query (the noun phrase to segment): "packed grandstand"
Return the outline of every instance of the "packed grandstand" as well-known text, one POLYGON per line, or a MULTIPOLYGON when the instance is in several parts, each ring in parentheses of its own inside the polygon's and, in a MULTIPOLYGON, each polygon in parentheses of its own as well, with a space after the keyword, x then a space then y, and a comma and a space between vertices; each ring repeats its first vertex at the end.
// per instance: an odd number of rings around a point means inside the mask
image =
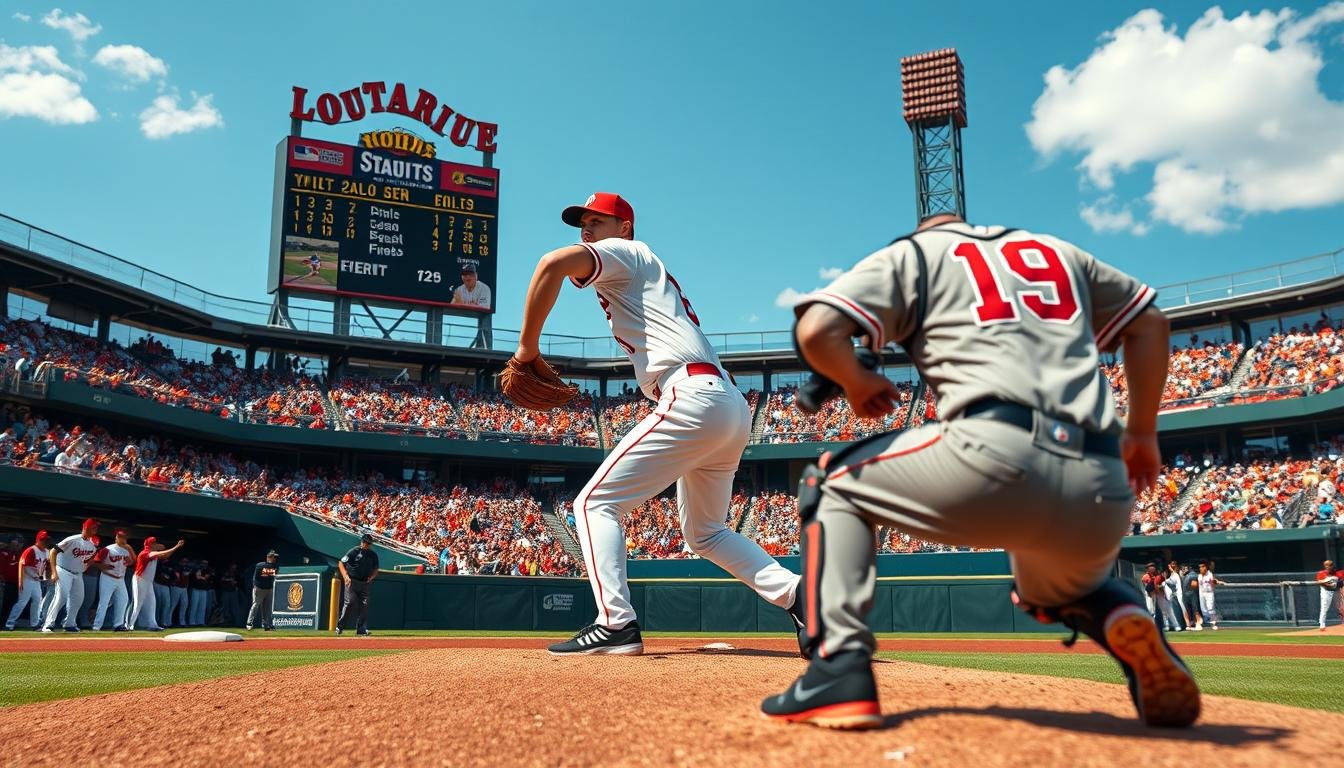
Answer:
MULTIPOLYGON (((450 573, 573 575, 581 573, 571 503, 577 489, 541 491, 503 479, 464 484, 387 477, 379 472, 348 474, 336 467, 319 465, 275 467, 230 450, 214 450, 160 430, 127 431, 73 416, 62 417, 10 401, 0 417, 0 464, 274 505, 387 537, 421 552, 431 567, 450 573)), ((59 379, 242 422, 300 429, 408 434, 435 438, 610 449, 654 404, 631 388, 605 397, 589 395, 547 414, 515 409, 495 392, 462 384, 411 381, 407 375, 345 375, 330 381, 322 364, 288 355, 275 367, 244 368, 233 352, 216 348, 209 362, 179 358, 161 339, 148 332, 126 346, 97 339, 44 318, 0 319, 0 365, 10 383, 59 379)), ((1133 513, 1134 534, 1273 528, 1335 522, 1334 482, 1344 467, 1344 445, 1336 438, 1318 442, 1292 457, 1276 451, 1228 457, 1208 451, 1196 458, 1186 451, 1172 456, 1157 486, 1139 497, 1133 513)), ((1172 348, 1163 407, 1169 410, 1307 396, 1328 391, 1344 377, 1344 328, 1324 314, 1310 326, 1294 326, 1246 344, 1196 338, 1172 348)), ((819 414, 808 415, 794 407, 795 385, 743 392, 755 415, 754 444, 843 442, 906 426, 916 388, 899 383, 904 407, 882 420, 857 419, 843 399, 831 400, 819 414)), ((728 522, 777 556, 798 551, 798 522, 793 494, 786 488, 740 487, 725 514, 728 522)), ((631 558, 690 558, 682 537, 674 495, 662 495, 632 510, 627 519, 627 551, 631 558)), ((952 549, 885 528, 877 532, 883 552, 934 552, 952 549)), ((1122 413, 1125 401, 1121 362, 1101 366, 1122 413)), ((930 397, 917 405, 923 418, 936 417, 930 397)))
MULTIPOLYGON (((26 246, 0 243, 6 266, 7 300, 0 315, 0 467, 70 475, 276 507, 341 529, 371 532, 443 573, 573 575, 583 572, 571 504, 594 467, 654 407, 595 341, 562 337, 552 341, 578 355, 557 363, 585 394, 564 408, 540 414, 515 407, 497 393, 491 375, 505 355, 476 346, 479 338, 444 326, 441 345, 399 336, 392 350, 384 340, 261 321, 256 303, 216 296, 47 233, 29 229, 26 246), (145 404, 136 416, 77 406, 100 391, 145 404), (190 428, 173 413, 195 412, 190 428), (158 295, 180 297, 184 304, 163 303, 158 295), (155 295, 135 287, 157 284, 155 295)), ((1169 372, 1162 400, 1166 465, 1157 485, 1139 497, 1132 512, 1133 535, 1154 535, 1344 523, 1335 488, 1344 465, 1344 404, 1323 396, 1344 380, 1344 290, 1333 253, 1277 268, 1277 280, 1268 284, 1206 281, 1176 287, 1169 372), (1264 408, 1286 401, 1303 407, 1266 415, 1264 408), (1191 287, 1212 288, 1212 295, 1192 297, 1191 287)), ((753 414, 751 437, 724 520, 777 556, 798 552, 799 527, 792 487, 802 466, 829 446, 938 419, 934 398, 895 352, 884 369, 897 385, 902 406, 882 420, 858 419, 842 397, 812 415, 794 405, 803 373, 782 332, 735 349, 730 334, 715 342, 753 414)), ((627 552, 631 558, 688 558, 673 488, 628 512, 627 552)), ((884 528, 874 531, 884 553, 935 552, 955 549, 884 528)), ((1100 367, 1121 415, 1127 407, 1122 361, 1106 353, 1100 367)))

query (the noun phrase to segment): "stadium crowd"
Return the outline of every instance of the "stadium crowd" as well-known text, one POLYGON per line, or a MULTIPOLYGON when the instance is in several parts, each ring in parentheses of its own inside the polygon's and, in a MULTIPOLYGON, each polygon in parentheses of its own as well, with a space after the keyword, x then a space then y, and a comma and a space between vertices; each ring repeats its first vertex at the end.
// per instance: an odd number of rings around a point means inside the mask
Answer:
MULTIPOLYGON (((1170 408, 1188 404, 1215 389, 1229 384, 1234 370, 1242 355, 1243 347, 1240 343, 1202 342, 1193 337, 1189 347, 1172 346, 1167 378, 1161 400, 1162 408, 1170 408)), ((1121 362, 1103 362, 1102 369, 1108 381, 1119 413, 1127 413, 1128 393, 1121 362)))
POLYGON ((350 477, 337 470, 318 468, 282 472, 224 452, 212 452, 167 438, 115 436, 101 427, 65 426, 14 404, 5 404, 0 412, 0 464, 85 475, 104 480, 142 484, 174 491, 279 505, 408 544, 425 554, 432 566, 444 565, 437 558, 451 554, 456 572, 509 574, 514 573, 576 575, 579 568, 542 524, 540 503, 523 489, 498 482, 485 486, 450 486, 437 483, 393 481, 377 473, 350 477))

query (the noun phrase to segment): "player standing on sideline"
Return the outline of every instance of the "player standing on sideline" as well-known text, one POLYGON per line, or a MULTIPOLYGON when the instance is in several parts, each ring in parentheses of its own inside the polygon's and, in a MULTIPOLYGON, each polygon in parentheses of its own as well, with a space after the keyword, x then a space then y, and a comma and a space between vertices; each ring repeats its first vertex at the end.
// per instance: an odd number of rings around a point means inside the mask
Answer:
POLYGON ((1201 561, 1199 565, 1199 573, 1197 577, 1200 607, 1205 625, 1211 625, 1212 630, 1218 630, 1218 616, 1216 611, 1215 588, 1226 583, 1216 578, 1208 561, 1201 561))
POLYGON ((80 631, 76 624, 79 612, 84 600, 84 586, 83 574, 97 550, 97 545, 94 540, 97 534, 98 522, 92 517, 83 522, 81 534, 69 536, 48 550, 48 558, 56 578, 56 595, 47 611, 41 632, 50 633, 63 607, 65 611, 64 631, 74 633, 80 631))
POLYGON ((366 533, 361 536, 360 544, 346 553, 338 562, 338 567, 344 583, 344 600, 335 631, 337 635, 342 634, 347 617, 351 615, 350 606, 355 605, 354 618, 356 636, 366 636, 370 634, 367 624, 370 585, 377 575, 379 567, 379 559, 377 554, 372 548, 373 537, 366 533))
POLYGON ((118 632, 130 631, 126 624, 129 603, 125 578, 127 570, 133 567, 135 557, 128 546, 127 533, 124 529, 116 529, 113 543, 98 550, 93 559, 94 566, 100 570, 99 581, 99 597, 92 624, 93 631, 100 631, 110 604, 112 630, 118 632))
POLYGON ((264 561, 256 565, 253 572, 252 603, 245 625, 247 630, 251 630, 259 624, 266 631, 274 631, 272 612, 272 592, 275 577, 278 571, 278 553, 272 550, 267 553, 264 561))
POLYGON ((584 205, 565 208, 561 220, 581 229, 581 243, 550 252, 541 259, 528 288, 516 359, 525 363, 539 356, 539 336, 566 277, 578 288, 593 287, 618 344, 628 353, 644 395, 659 403, 654 411, 625 435, 574 500, 576 529, 598 608, 598 618, 567 641, 549 647, 552 654, 640 654, 644 647, 627 585, 623 516, 676 481, 680 526, 689 549, 728 571, 774 605, 788 609, 794 604, 798 577, 780 566, 754 542, 725 527, 733 479, 749 435, 751 413, 699 326, 699 320, 675 279, 645 243, 634 239, 635 219, 632 207, 617 194, 595 193, 584 205))
POLYGON ((126 626, 134 629, 138 619, 144 613, 148 631, 162 631, 163 627, 158 623, 156 586, 155 579, 160 560, 169 557, 183 546, 185 542, 180 539, 171 549, 166 549, 158 542, 156 537, 151 536, 144 540, 142 551, 136 557, 133 580, 133 609, 126 626))
POLYGON ((923 220, 916 231, 869 256, 826 288, 801 298, 795 332, 803 362, 842 390, 860 419, 889 414, 900 399, 893 382, 858 362, 851 339, 861 335, 875 354, 891 341, 900 343, 936 395, 940 421, 859 441, 805 469, 799 491, 806 641, 818 653, 804 675, 782 693, 761 702, 762 713, 778 720, 844 728, 876 727, 882 723, 871 659, 876 642, 865 621, 875 588, 875 526, 889 525, 918 538, 942 543, 1007 549, 1016 583, 1013 601, 1043 622, 1056 621, 1093 639, 1121 664, 1140 718, 1150 725, 1186 726, 1198 717, 1201 696, 1192 675, 1166 642, 1134 587, 1109 575, 1128 527, 1135 494, 1154 483, 1161 464, 1156 433, 1157 408, 1167 373, 1169 324, 1153 305, 1154 290, 1060 239, 1020 230, 969 225, 954 215, 942 214, 923 220), (1123 432, 1099 364, 1099 351, 1121 342, 1131 407, 1123 432))
POLYGON ((6 620, 5 630, 13 630, 25 606, 29 608, 29 625, 31 629, 38 629, 47 575, 48 559, 49 532, 42 530, 37 533, 34 544, 23 550, 18 563, 18 593, 17 600, 6 620))
MULTIPOLYGON (((1322 570, 1317 572, 1315 583, 1320 586, 1319 630, 1325 630, 1329 610, 1339 602, 1338 598, 1340 586, 1344 581, 1344 570, 1336 570, 1332 560, 1324 560, 1322 570)), ((1340 606, 1339 610, 1342 620, 1344 620, 1344 606, 1340 606)))

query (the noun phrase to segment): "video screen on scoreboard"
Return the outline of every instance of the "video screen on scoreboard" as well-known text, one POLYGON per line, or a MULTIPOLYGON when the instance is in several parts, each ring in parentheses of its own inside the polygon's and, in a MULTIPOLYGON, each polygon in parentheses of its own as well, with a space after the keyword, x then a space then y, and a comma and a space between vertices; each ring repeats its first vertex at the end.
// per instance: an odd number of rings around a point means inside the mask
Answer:
POLYGON ((494 313, 499 175, 496 169, 447 162, 412 152, 341 144, 289 136, 278 145, 272 232, 269 288, 442 306, 456 310, 494 313))

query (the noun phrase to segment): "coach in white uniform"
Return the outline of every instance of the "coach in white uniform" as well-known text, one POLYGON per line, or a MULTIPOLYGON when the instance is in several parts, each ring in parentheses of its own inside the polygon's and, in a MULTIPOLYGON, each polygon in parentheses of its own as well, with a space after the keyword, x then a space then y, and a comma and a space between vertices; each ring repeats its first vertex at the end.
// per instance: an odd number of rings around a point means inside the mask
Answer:
POLYGON ((13 630, 25 606, 29 611, 29 626, 33 629, 38 628, 47 580, 49 532, 42 530, 37 533, 34 544, 23 551, 19 560, 17 600, 6 620, 5 630, 13 630))
MULTIPOLYGON (((159 559, 170 556, 184 545, 184 541, 180 539, 172 549, 164 549, 163 545, 159 544, 156 537, 151 536, 144 540, 142 551, 137 555, 133 579, 133 607, 131 615, 127 622, 129 628, 134 629, 143 616, 144 627, 151 631, 158 631, 162 629, 157 619, 157 600, 155 579, 159 559)), ((165 587, 164 594, 168 593, 165 587)))
POLYGON ((794 604, 798 577, 775 562, 758 544, 726 527, 733 479, 750 432, 751 412, 742 394, 736 389, 699 327, 700 321, 677 282, 646 244, 634 239, 634 211, 618 194, 598 193, 562 212, 562 221, 582 229, 581 243, 551 252, 542 258, 529 286, 516 358, 525 363, 537 357, 540 332, 566 277, 578 288, 593 288, 618 344, 627 352, 643 393, 658 404, 654 411, 621 439, 574 501, 576 528, 598 609, 597 620, 568 641, 549 647, 553 654, 639 654, 644 650, 627 583, 623 515, 676 482, 680 528, 690 549, 732 574, 774 605, 790 610, 794 604))
POLYGON ((127 543, 127 531, 117 528, 114 543, 98 550, 93 559, 94 567, 102 571, 99 575, 98 602, 94 615, 92 626, 93 631, 101 631, 105 619, 109 619, 114 631, 127 631, 128 591, 125 577, 134 560, 134 556, 127 543), (111 612, 108 616, 109 605, 111 612))
POLYGON ((56 594, 47 610, 41 632, 51 632, 62 607, 65 611, 64 626, 65 632, 80 632, 77 623, 78 615, 84 600, 84 572, 97 550, 97 545, 92 539, 97 534, 98 522, 91 518, 84 521, 81 534, 67 537, 49 550, 49 560, 56 578, 56 594))

